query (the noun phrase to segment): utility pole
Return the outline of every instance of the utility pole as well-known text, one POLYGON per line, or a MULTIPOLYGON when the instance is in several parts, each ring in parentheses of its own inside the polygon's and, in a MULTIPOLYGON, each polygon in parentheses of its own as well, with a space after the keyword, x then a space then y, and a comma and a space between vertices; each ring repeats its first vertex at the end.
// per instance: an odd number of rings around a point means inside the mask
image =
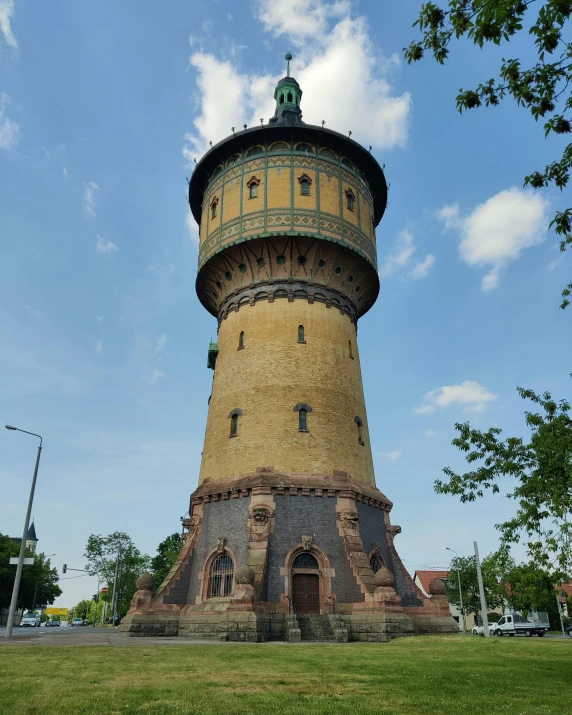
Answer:
MULTIPOLYGON (((460 603, 460 616, 462 619, 462 632, 464 633, 466 630, 466 620, 464 612, 463 603, 460 574, 460 571, 458 567, 458 562, 457 564, 457 569, 458 583, 460 603)), ((447 546, 446 549, 454 553, 458 557, 457 552, 447 546)))
POLYGON ((556 598, 559 615, 560 619, 562 632, 564 638, 566 635, 563 620, 562 607, 561 600, 563 597, 559 594, 557 594, 556 598))
POLYGON ((477 542, 474 540, 474 547, 477 572, 481 607, 483 627, 483 633, 485 638, 490 637, 488 622, 487 609, 484 590, 481 567, 478 550, 477 542))
POLYGON ((7 424, 6 429, 14 431, 19 431, 39 438, 40 440, 31 487, 21 543, 15 579, 12 594, 7 623, 5 637, 11 639, 17 605, 21 577, 24 560, 27 536, 34 496, 39 465, 42 448, 42 436, 26 431, 7 424))
POLYGON ((121 548, 119 545, 117 553, 115 573, 114 580, 111 606, 112 604, 112 624, 113 624, 115 612, 115 600, 117 589, 117 584, 119 567, 119 563, 121 548))

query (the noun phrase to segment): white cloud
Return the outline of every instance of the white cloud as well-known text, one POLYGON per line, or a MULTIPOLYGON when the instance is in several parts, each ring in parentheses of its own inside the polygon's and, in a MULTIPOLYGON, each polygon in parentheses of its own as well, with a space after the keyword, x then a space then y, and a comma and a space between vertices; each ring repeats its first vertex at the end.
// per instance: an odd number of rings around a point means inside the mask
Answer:
POLYGON ((430 438, 434 438, 436 436, 436 432, 432 430, 426 430, 424 433, 426 437, 430 438))
POLYGON ((402 455, 401 451, 395 450, 394 451, 386 452, 381 452, 380 451, 379 456, 384 457, 389 461, 393 462, 399 459, 402 455))
MULTIPOLYGON (((325 2, 321 0, 265 0, 258 5, 258 16, 267 32, 275 36, 286 36, 290 42, 303 48, 291 65, 291 74, 296 77, 303 90, 302 109, 305 122, 318 125, 324 119, 327 127, 345 133, 351 129, 354 139, 381 149, 406 144, 407 122, 411 100, 409 93, 395 96, 386 76, 395 69, 397 59, 383 57, 373 43, 364 17, 351 18, 349 2, 325 2)), ((276 75, 263 74, 255 75, 241 74, 230 62, 217 59, 213 54, 197 52, 190 57, 190 64, 197 72, 200 112, 194 123, 195 129, 187 135, 183 154, 191 162, 209 148, 209 141, 216 143, 230 134, 232 125, 241 130, 243 124, 251 126, 263 118, 267 121, 274 112, 273 89, 285 70, 276 75)))
POLYGON ((416 264, 409 274, 412 279, 416 280, 427 276, 429 271, 434 264, 435 260, 434 256, 432 254, 428 254, 424 260, 416 264))
MULTIPOLYGON (((10 97, 4 93, 0 93, 0 150, 7 150, 15 147, 19 140, 20 134, 19 125, 5 115, 6 106, 11 103, 10 97)), ((0 23, 1 21, 1 13, 0 15, 0 23)), ((0 13, 1 11, 1 4, 0 6, 0 13)))
POLYGON ((483 291, 489 291, 498 287, 501 274, 510 262, 518 259, 523 249, 537 245, 545 239, 547 224, 547 202, 539 194, 514 187, 500 192, 475 208, 467 215, 462 218, 457 205, 443 207, 437 214, 444 223, 446 228, 454 228, 460 231, 459 255, 467 265, 488 267, 489 271, 482 278, 481 286, 483 291))
POLYGON ((103 342, 102 340, 98 340, 96 346, 96 351, 98 354, 102 354, 103 352, 103 342))
POLYGON ((157 354, 163 350, 166 346, 167 342, 167 337, 165 333, 163 333, 157 342, 155 352, 157 354))
POLYGON ((120 248, 115 244, 97 234, 96 252, 104 254, 106 253, 117 252, 120 248))
POLYGON ((86 213, 90 218, 94 218, 96 215, 95 209, 97 196, 100 189, 98 185, 94 181, 90 181, 85 185, 84 198, 84 209, 86 213))
POLYGON ((17 48, 17 42, 12 32, 11 25, 11 19, 14 12, 14 0, 0 0, 0 31, 4 37, 4 41, 12 48, 17 48))
MULTIPOLYGON (((382 278, 387 277, 396 271, 409 265, 410 260, 416 250, 413 237, 409 231, 405 229, 398 234, 394 250, 386 258, 380 269, 379 274, 382 278)), ((433 255, 428 254, 423 261, 417 262, 413 268, 409 271, 408 276, 415 280, 426 276, 436 260, 433 255)))
POLYGON ((155 367, 151 373, 144 378, 148 382, 151 384, 154 384, 165 377, 165 373, 155 367))
POLYGON ((414 414, 419 414, 432 413, 438 408, 446 407, 452 405, 456 405, 463 406, 462 412, 483 412, 486 408, 486 403, 496 400, 499 396, 490 392, 476 381, 466 380, 458 385, 448 385, 437 388, 429 392, 424 395, 424 404, 414 409, 414 414))
POLYGON ((40 320, 44 320, 46 319, 46 315, 41 311, 34 309, 32 309, 29 305, 25 305, 25 308, 28 314, 32 317, 40 320))
POLYGON ((69 177, 69 175, 68 171, 66 167, 63 167, 63 174, 65 179, 67 180, 69 177))
POLYGON ((101 323, 103 319, 103 316, 98 316, 97 321, 99 323, 101 323))

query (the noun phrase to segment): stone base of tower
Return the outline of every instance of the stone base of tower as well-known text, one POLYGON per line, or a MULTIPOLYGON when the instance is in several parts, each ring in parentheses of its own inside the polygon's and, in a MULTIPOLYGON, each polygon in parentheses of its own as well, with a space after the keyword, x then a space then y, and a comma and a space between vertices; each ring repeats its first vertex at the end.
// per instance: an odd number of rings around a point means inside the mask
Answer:
POLYGON ((425 598, 409 576, 394 547, 394 537, 401 530, 389 522, 391 503, 377 488, 356 482, 346 472, 335 472, 331 475, 281 473, 265 467, 230 482, 203 482, 192 496, 190 517, 183 522, 186 530, 180 555, 161 587, 152 593, 152 579, 143 576, 120 631, 133 636, 181 636, 204 639, 256 642, 274 640, 297 642, 306 639, 382 642, 398 637, 423 633, 451 633, 459 629, 450 614, 442 581, 434 587, 432 598, 425 598))

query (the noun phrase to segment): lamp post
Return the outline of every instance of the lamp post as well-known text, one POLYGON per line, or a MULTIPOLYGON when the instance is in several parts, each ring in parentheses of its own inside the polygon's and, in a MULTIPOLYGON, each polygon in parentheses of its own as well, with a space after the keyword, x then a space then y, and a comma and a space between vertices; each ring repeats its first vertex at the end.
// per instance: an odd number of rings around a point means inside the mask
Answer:
POLYGON ((26 541, 31 513, 38 470, 42 447, 42 436, 14 427, 10 425, 6 425, 6 429, 14 431, 18 431, 38 437, 40 440, 30 493, 24 527, 16 573, 10 606, 5 637, 11 638, 18 597, 24 558, 26 541))
MULTIPOLYGON (((459 592, 460 602, 460 608, 462 620, 462 630, 464 634, 466 627, 466 622, 464 613, 461 584, 460 573, 457 563, 457 571, 459 592)), ((446 546, 446 550, 448 550, 455 554, 458 559, 457 552, 450 548, 446 546)))

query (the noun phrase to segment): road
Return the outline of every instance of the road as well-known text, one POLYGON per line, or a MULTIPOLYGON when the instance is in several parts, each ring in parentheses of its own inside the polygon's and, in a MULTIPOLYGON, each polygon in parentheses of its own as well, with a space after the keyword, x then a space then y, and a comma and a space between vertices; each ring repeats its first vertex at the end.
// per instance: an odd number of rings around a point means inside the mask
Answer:
MULTIPOLYGON (((90 633, 96 633, 109 632, 110 628, 96 627, 95 630, 92 626, 74 627, 69 626, 51 627, 14 627, 12 633, 12 638, 26 638, 37 637, 41 635, 58 636, 68 636, 90 633)), ((5 638, 6 627, 0 627, 0 638, 5 638)))

